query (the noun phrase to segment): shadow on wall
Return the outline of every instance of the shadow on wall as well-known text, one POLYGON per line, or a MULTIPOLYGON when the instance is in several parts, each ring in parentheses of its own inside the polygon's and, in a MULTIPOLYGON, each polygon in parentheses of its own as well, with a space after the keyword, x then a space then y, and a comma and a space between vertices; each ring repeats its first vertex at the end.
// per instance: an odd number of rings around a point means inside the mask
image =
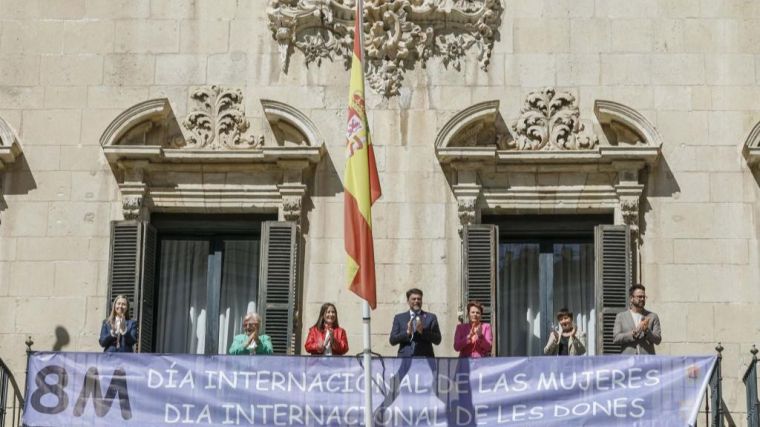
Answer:
POLYGON ((647 186, 645 193, 645 197, 642 197, 641 214, 639 224, 641 237, 646 234, 647 223, 646 222, 647 214, 652 211, 652 206, 649 202, 649 197, 666 198, 672 198, 676 193, 680 193, 681 189, 663 153, 653 169, 647 169, 645 173, 646 175, 642 180, 647 186))
POLYGON ((2 179, 2 190, 0 193, 0 212, 5 211, 8 207, 3 195, 24 195, 37 188, 37 185, 23 153, 15 160, 15 161, 7 166, 2 179))
POLYGON ((60 351, 66 346, 70 344, 70 336, 67 330, 62 326, 58 325, 55 329, 55 336, 56 340, 52 347, 52 351, 60 351))
MULTIPOLYGON (((343 191, 343 185, 328 150, 323 156, 312 176, 305 179, 308 183, 307 184, 312 190, 312 197, 318 197, 331 198, 343 191)), ((309 229, 308 213, 315 207, 311 197, 305 197, 303 201, 302 235, 308 235, 309 229)), ((343 218, 340 218, 341 223, 343 218)))

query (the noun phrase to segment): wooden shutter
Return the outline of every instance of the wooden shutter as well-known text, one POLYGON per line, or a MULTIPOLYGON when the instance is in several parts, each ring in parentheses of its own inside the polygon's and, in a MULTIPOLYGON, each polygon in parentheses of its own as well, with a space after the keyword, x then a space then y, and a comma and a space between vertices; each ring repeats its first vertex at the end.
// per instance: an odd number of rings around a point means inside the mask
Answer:
POLYGON ((280 354, 295 354, 295 318, 297 263, 297 250, 298 236, 296 224, 292 222, 285 222, 267 221, 262 224, 260 285, 258 310, 262 318, 262 329, 272 340, 274 352, 280 354))
POLYGON ((154 329, 155 291, 156 269, 157 234, 155 228, 148 224, 143 224, 143 250, 141 276, 140 304, 139 317, 139 352, 153 352, 154 329))
POLYGON ((155 265, 156 239, 156 230, 149 224, 137 221, 112 221, 111 226, 111 243, 109 273, 109 283, 106 313, 110 314, 111 304, 115 296, 121 294, 126 295, 130 303, 130 317, 139 321, 139 329, 140 333, 138 351, 148 352, 152 350, 155 265))
POLYGON ((597 354, 618 354, 621 350, 620 346, 613 344, 613 328, 616 315, 627 308, 627 296, 628 290, 632 283, 632 267, 631 244, 629 227, 624 225, 600 225, 595 228, 596 291, 597 323, 597 354))
MULTIPOLYGON (((487 224, 474 224, 465 226, 463 237, 463 295, 462 307, 466 310, 467 301, 476 300, 484 305, 483 322, 491 323, 495 342, 497 332, 495 299, 495 294, 497 283, 498 226, 487 224)), ((467 321, 467 312, 463 316, 467 321)), ((492 348, 496 348, 496 342, 492 348)))

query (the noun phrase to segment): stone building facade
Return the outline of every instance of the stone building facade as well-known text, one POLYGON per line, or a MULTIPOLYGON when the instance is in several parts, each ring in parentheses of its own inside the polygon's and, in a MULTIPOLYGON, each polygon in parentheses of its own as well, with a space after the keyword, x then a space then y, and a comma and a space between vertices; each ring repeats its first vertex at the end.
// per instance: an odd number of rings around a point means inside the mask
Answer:
MULTIPOLYGON (((466 298, 476 296, 490 301, 490 313, 501 330, 499 354, 531 353, 525 343, 509 341, 524 330, 510 325, 519 317, 531 317, 528 333, 540 339, 560 301, 550 296, 564 261, 569 264, 586 297, 583 322, 598 354, 604 351, 605 316, 621 307, 606 303, 602 264, 605 230, 623 233, 625 260, 615 266, 623 285, 638 282, 647 285, 648 307, 660 315, 664 338, 660 354, 712 353, 718 340, 724 345, 725 401, 735 420, 742 420, 745 407, 741 380, 752 344, 760 344, 759 164, 760 152, 760 9, 748 1, 614 0, 367 0, 368 110, 383 194, 373 211, 379 306, 373 313, 373 348, 383 355, 395 354, 386 339, 392 315, 405 308, 405 289, 423 288, 426 308, 439 314, 444 337, 437 354, 453 357, 453 332, 466 298), (520 311, 510 289, 541 282, 537 312, 520 311), (535 264, 540 277, 514 278, 509 271, 528 272, 535 264)), ((298 2, 282 0, 0 0, 0 355, 18 373, 24 372, 24 340, 32 335, 37 350, 98 351, 97 336, 112 293, 135 292, 134 311, 147 319, 145 348, 177 349, 161 342, 167 320, 159 308, 170 299, 166 259, 184 259, 167 242, 202 241, 202 262, 227 270, 228 249, 242 232, 246 256, 255 257, 253 308, 268 314, 270 330, 283 332, 280 345, 295 352, 323 302, 336 302, 353 351, 361 349, 360 301, 344 287, 342 180, 348 80, 346 57, 353 0, 298 2)), ((193 320, 215 331, 176 345, 204 353, 223 348, 222 322, 235 329, 229 313, 215 310, 193 320)), ((199 285, 209 298, 224 299, 225 275, 199 285)))

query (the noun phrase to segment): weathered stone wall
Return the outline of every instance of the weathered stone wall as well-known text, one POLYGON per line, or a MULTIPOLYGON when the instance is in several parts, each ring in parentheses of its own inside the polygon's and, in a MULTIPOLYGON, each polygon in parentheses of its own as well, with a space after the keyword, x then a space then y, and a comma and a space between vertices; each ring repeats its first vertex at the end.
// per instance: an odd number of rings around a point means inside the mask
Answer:
MULTIPOLYGON (((464 60, 461 72, 443 66, 439 58, 406 73, 401 95, 388 99, 370 93, 368 107, 384 195, 374 210, 379 307, 373 314, 374 349, 389 356, 395 352, 386 341, 392 315, 405 308, 404 290, 415 285, 425 290, 425 307, 439 314, 444 335, 438 354, 451 355, 460 292, 460 242, 456 202, 433 149, 437 131, 457 112, 477 102, 498 99, 503 117, 516 117, 528 91, 551 85, 577 93, 582 117, 591 120, 593 101, 604 98, 634 107, 655 124, 663 140, 661 161, 649 174, 642 210, 642 280, 648 287, 649 307, 660 314, 663 326, 662 354, 710 353, 719 339, 724 345, 725 402, 737 414, 745 409, 740 378, 752 343, 760 343, 759 183, 742 158, 740 147, 751 127, 760 119, 760 8, 751 2, 736 0, 506 0, 500 31, 487 72, 482 71, 473 54, 464 60)), ((99 144, 100 135, 121 110, 155 96, 169 98, 178 118, 187 113, 189 92, 196 86, 214 84, 242 88, 253 127, 263 128, 260 98, 279 100, 304 111, 318 126, 329 149, 314 177, 307 227, 304 282, 304 329, 314 321, 321 302, 335 301, 354 352, 362 346, 359 301, 343 287, 342 194, 341 184, 348 74, 340 58, 305 67, 301 53, 294 52, 287 74, 281 70, 278 48, 269 31, 264 0, 0 0, 0 116, 15 129, 24 154, 4 172, 0 208, 0 355, 20 375, 24 367, 23 341, 32 334, 37 349, 51 349, 63 337, 63 350, 97 350, 96 334, 105 314, 110 220, 122 218, 119 190, 99 144)))

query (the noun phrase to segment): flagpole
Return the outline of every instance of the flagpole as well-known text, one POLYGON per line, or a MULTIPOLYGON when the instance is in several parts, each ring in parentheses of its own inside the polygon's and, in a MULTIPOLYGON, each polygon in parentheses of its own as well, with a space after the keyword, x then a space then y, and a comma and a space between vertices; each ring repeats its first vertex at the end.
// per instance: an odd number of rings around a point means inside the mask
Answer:
MULTIPOLYGON (((369 303, 365 298, 362 305, 363 315, 363 340, 364 348, 363 352, 364 376, 365 389, 364 400, 365 405, 364 418, 364 425, 367 427, 373 427, 372 394, 371 365, 371 330, 370 326, 371 318, 371 313, 369 303)), ((361 66, 364 71, 364 45, 363 22, 364 0, 357 0, 357 13, 358 25, 356 26, 358 33, 353 36, 359 37, 359 43, 361 55, 361 66)), ((364 72, 362 71, 362 79, 364 79, 364 72)), ((364 86, 364 81, 361 85, 364 86)))
POLYGON ((364 401, 365 402, 364 425, 368 427, 372 427, 372 404, 371 359, 370 317, 370 308, 368 302, 364 299, 363 306, 363 324, 364 346, 364 356, 363 354, 364 366, 365 392, 364 401))

